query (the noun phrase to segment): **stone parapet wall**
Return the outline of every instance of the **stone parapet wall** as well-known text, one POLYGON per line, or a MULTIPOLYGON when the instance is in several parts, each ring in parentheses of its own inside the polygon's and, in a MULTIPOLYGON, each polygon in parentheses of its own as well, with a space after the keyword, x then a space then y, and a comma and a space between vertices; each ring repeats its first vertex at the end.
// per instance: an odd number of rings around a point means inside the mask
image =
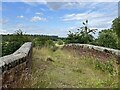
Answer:
POLYGON ((28 43, 23 44, 17 51, 10 55, 5 56, 0 58, 0 84, 1 88, 8 88, 19 87, 18 84, 20 84, 20 78, 22 81, 21 77, 27 68, 27 73, 30 73, 31 69, 30 71, 31 67, 32 59, 32 43, 30 42, 26 42, 28 43))
POLYGON ((67 46, 72 47, 70 46, 75 46, 84 48, 93 49, 99 51, 113 54, 117 56, 120 56, 120 50, 113 49, 99 46, 92 45, 86 44, 66 44, 65 47, 67 46))

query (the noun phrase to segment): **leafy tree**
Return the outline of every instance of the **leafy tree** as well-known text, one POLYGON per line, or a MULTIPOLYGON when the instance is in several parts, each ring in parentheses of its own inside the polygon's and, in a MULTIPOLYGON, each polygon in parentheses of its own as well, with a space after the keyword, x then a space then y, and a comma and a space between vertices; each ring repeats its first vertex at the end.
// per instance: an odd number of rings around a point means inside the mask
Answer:
POLYGON ((16 33, 13 34, 18 35, 23 35, 23 31, 20 29, 14 32, 16 33))
POLYGON ((95 31, 98 29, 92 29, 88 28, 88 21, 87 19, 84 23, 83 21, 83 27, 82 27, 76 30, 78 30, 78 31, 74 33, 73 33, 70 31, 69 30, 68 38, 67 38, 70 44, 71 42, 78 43, 88 43, 92 42, 94 38, 91 34, 92 33, 96 34, 95 33, 95 31))
POLYGON ((6 55, 11 54, 15 51, 23 44, 26 42, 33 42, 33 46, 41 48, 42 47, 51 45, 49 46, 54 47, 53 49, 54 50, 56 50, 56 46, 55 48, 53 42, 54 43, 53 41, 57 41, 58 37, 59 36, 55 36, 41 35, 34 35, 24 34, 22 30, 20 29, 16 31, 15 32, 14 34, 2 35, 2 44, 1 42, 2 46, 2 56, 6 55))
POLYGON ((10 35, 7 35, 7 37, 3 36, 2 45, 2 56, 9 55, 7 54, 12 54, 14 52, 24 43, 29 41, 28 37, 26 37, 24 36, 22 31, 21 30, 17 30, 14 34, 10 35))
POLYGON ((99 32, 99 35, 97 41, 97 45, 98 45, 110 48, 115 48, 116 50, 117 46, 117 43, 116 36, 112 29, 108 29, 106 30, 101 30, 103 31, 99 32))
POLYGON ((67 43, 78 43, 79 42, 78 37, 79 39, 79 35, 76 33, 74 33, 70 31, 69 32, 67 39, 66 38, 67 43))
POLYGON ((20 42, 12 41, 10 42, 2 42, 2 56, 8 55, 11 54, 19 48, 22 44, 20 42))
POLYGON ((113 20, 112 28, 116 33, 118 37, 118 47, 120 50, 120 15, 119 17, 113 20))

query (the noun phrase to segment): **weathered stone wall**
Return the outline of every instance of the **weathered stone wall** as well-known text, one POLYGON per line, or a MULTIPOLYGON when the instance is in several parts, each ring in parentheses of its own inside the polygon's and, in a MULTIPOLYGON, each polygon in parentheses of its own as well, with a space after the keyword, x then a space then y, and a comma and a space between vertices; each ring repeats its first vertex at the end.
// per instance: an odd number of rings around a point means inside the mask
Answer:
POLYGON ((97 50, 103 52, 105 52, 113 54, 117 56, 120 56, 120 50, 113 49, 99 46, 92 45, 86 44, 67 44, 64 46, 78 46, 83 48, 87 48, 97 50))
POLYGON ((22 85, 23 80, 26 80, 22 78, 27 77, 23 75, 29 75, 30 71, 31 71, 32 55, 32 43, 30 42, 26 42, 28 43, 23 44, 17 51, 10 55, 5 56, 0 58, 0 84, 1 88, 7 88, 20 87, 20 85, 22 85), (25 74, 26 73, 28 74, 25 74))
POLYGON ((120 50, 113 49, 99 46, 92 45, 86 44, 67 44, 63 47, 74 47, 72 46, 76 47, 85 48, 96 50, 102 52, 110 53, 116 56, 117 58, 118 64, 120 64, 120 50))

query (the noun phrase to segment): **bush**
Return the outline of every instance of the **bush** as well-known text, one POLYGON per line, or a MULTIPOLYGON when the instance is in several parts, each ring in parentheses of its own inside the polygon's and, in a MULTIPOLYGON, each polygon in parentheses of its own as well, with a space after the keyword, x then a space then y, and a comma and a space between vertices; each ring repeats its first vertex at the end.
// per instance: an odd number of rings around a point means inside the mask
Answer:
POLYGON ((50 47, 51 47, 55 45, 53 41, 52 40, 48 40, 45 42, 45 46, 50 47))
POLYGON ((21 42, 13 41, 9 42, 2 42, 2 56, 8 55, 13 53, 18 49, 19 49, 22 44, 21 42))
POLYGON ((62 40, 58 40, 58 43, 59 45, 63 45, 63 41, 62 40))
POLYGON ((51 40, 47 40, 45 44, 45 46, 49 48, 53 51, 56 51, 57 49, 57 47, 56 47, 54 42, 51 40))
POLYGON ((35 38, 33 41, 35 47, 37 47, 41 48, 41 47, 45 46, 46 39, 40 38, 35 38))
POLYGON ((107 48, 112 48, 116 49, 117 47, 117 42, 116 37, 113 31, 108 29, 109 30, 104 30, 99 33, 99 36, 97 40, 96 39, 96 44, 100 46, 109 47, 107 48))

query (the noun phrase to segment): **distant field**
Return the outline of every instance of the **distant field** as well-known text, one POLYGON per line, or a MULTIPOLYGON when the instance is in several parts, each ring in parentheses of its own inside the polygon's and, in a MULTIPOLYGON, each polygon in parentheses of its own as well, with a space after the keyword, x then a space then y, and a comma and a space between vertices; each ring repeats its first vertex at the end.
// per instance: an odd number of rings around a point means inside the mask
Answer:
MULTIPOLYGON (((32 86, 30 87, 37 88, 89 88, 93 87, 102 88, 107 88, 118 87, 118 66, 115 61, 116 61, 116 58, 114 57, 105 58, 104 55, 100 55, 98 58, 89 54, 86 54, 86 52, 82 52, 82 54, 80 54, 74 50, 73 49, 69 50, 65 49, 57 49, 56 51, 52 51, 52 50, 48 48, 44 48, 40 49, 34 48, 33 51, 33 60, 32 65, 33 63, 32 70, 32 86), (103 59, 108 62, 99 62, 99 59, 103 59)), ((96 54, 99 55, 99 54, 100 53, 96 54)))

